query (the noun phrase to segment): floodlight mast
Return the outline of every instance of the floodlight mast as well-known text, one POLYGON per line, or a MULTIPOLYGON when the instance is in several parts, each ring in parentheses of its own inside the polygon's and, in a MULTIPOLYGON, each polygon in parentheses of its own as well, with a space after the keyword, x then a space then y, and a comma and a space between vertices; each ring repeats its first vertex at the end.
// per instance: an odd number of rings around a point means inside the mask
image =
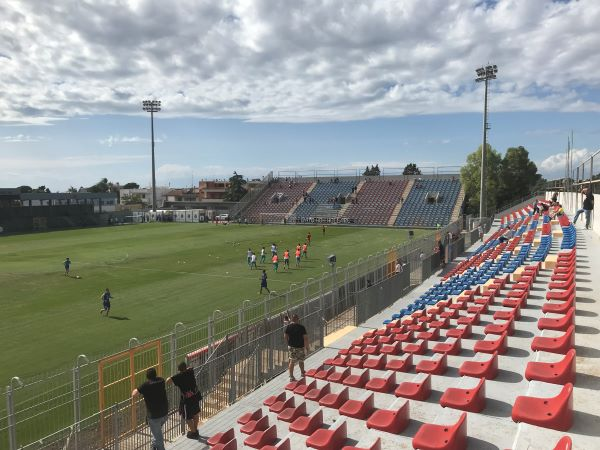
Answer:
POLYGON ((480 199, 480 223, 487 214, 487 189, 486 185, 487 175, 487 130, 490 129, 487 120, 488 98, 488 81, 497 78, 498 69, 496 65, 489 65, 476 69, 477 78, 474 80, 477 82, 484 82, 484 106, 483 129, 483 141, 481 159, 480 199))
POLYGON ((150 112, 151 116, 151 140, 152 162, 152 210, 156 213, 156 191, 155 168, 155 143, 154 136, 153 117, 153 113, 161 111, 161 101, 153 100, 144 100, 142 103, 144 112, 150 112))

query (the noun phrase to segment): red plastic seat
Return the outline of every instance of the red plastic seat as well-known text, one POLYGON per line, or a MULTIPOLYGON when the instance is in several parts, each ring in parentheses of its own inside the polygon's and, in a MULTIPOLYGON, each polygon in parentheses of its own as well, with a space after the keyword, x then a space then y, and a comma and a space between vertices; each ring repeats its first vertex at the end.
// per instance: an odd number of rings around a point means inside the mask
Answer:
POLYGON ((349 398, 349 392, 348 387, 344 387, 340 392, 336 394, 332 393, 326 395, 322 397, 319 401, 319 405, 322 406, 334 409, 339 409, 349 398))
POLYGON ((570 436, 563 436, 557 443, 553 450, 572 450, 572 441, 570 436))
POLYGON ((308 377, 315 377, 316 373, 317 373, 320 371, 325 369, 325 365, 321 365, 316 368, 313 368, 306 371, 305 375, 308 377))
POLYGON ((425 329, 425 324, 421 322, 419 323, 408 325, 406 326, 407 332, 410 331, 416 332, 417 331, 421 331, 425 329))
POLYGON ((573 417, 573 386, 570 382, 563 386, 561 391, 557 396, 549 398, 543 398, 523 396, 519 396, 515 401, 512 411, 512 419, 516 422, 523 422, 546 428, 562 431, 568 431, 572 425, 573 417))
POLYGON ((298 406, 286 408, 277 415, 277 419, 286 422, 291 423, 297 418, 301 416, 307 416, 306 403, 302 401, 298 406))
POLYGON ((370 377, 370 373, 369 369, 365 369, 359 374, 352 374, 345 378, 342 383, 347 386, 361 388, 368 382, 370 377))
POLYGON ((490 379, 495 379, 498 372, 498 353, 493 351, 491 358, 486 361, 477 361, 473 360, 469 361, 464 361, 459 368, 459 374, 462 376, 466 376, 490 379))
POLYGON ((523 298, 509 297, 502 300, 502 305, 506 307, 515 308, 517 307, 522 308, 527 306, 525 298, 523 298))
POLYGON ((386 354, 382 354, 380 355, 372 358, 368 358, 361 367, 376 370, 384 370, 385 366, 387 362, 387 356, 386 354))
POLYGON ((538 320, 538 329, 542 330, 546 330, 565 331, 569 326, 574 325, 575 321, 575 307, 572 307, 563 317, 557 318, 551 318, 543 317, 538 320))
POLYGON ((347 361, 351 358, 350 355, 339 355, 334 358, 327 359, 323 362, 327 365, 331 365, 335 366, 340 367, 346 366, 347 361))
POLYGON ((427 342, 426 340, 422 340, 416 343, 408 343, 404 344, 403 349, 403 351, 408 353, 422 355, 426 353, 427 351, 427 342))
POLYGON ((316 387, 310 390, 304 395, 305 399, 310 400, 317 402, 324 396, 330 393, 331 391, 331 387, 330 383, 326 383, 325 385, 320 388, 316 387))
POLYGON ((488 310, 487 302, 486 304, 469 306, 467 309, 467 313, 472 314, 485 314, 488 310))
POLYGON ((375 345, 379 342, 380 336, 377 335, 376 332, 375 333, 372 337, 364 338, 362 344, 364 345, 362 346, 375 345))
POLYGON ((317 386, 316 380, 312 380, 310 383, 297 386, 294 390, 293 392, 296 394, 304 396, 305 394, 311 390, 316 388, 317 386))
POLYGON ((386 370, 392 370, 400 372, 407 372, 411 370, 413 366, 413 354, 408 354, 405 358, 401 359, 399 358, 388 360, 385 367, 386 370))
MULTIPOLYGON (((332 367, 324 368, 320 370, 314 374, 314 378, 324 380, 335 371, 335 367, 331 366, 332 367)), ((309 376, 308 374, 307 372, 307 376, 309 376)))
POLYGON ((314 431, 322 426, 323 422, 323 409, 318 409, 309 416, 303 416, 299 417, 291 423, 288 431, 305 435, 311 435, 314 431))
POLYGON ((396 340, 393 344, 387 345, 382 345, 381 350, 381 354, 399 355, 402 352, 401 343, 397 341, 396 340))
POLYGON ((459 324, 463 324, 478 325, 480 321, 480 313, 478 313, 468 316, 462 316, 457 319, 457 323, 459 324))
POLYGON ((354 357, 350 358, 347 360, 345 365, 348 367, 358 368, 362 368, 365 362, 367 361, 368 357, 367 355, 362 355, 358 358, 354 357))
POLYGON ((374 409, 374 395, 372 392, 367 395, 361 400, 356 400, 350 399, 345 402, 339 409, 339 413, 342 415, 358 419, 365 420, 373 413, 374 409))
POLYGON ((546 302, 542 306, 542 313, 550 313, 563 314, 567 313, 570 308, 574 306, 575 298, 574 293, 569 299, 563 302, 555 303, 546 302))
POLYGON ((226 443, 219 443, 214 446, 211 447, 211 450, 237 450, 237 441, 236 439, 232 439, 226 443))
POLYGON ((362 354, 367 355, 379 355, 380 353, 381 348, 381 344, 377 343, 379 344, 373 345, 367 345, 363 350, 362 354))
POLYGON ((396 386, 396 373, 393 371, 388 371, 381 377, 373 378, 368 381, 364 387, 368 390, 376 392, 388 393, 394 390, 396 386))
POLYGON ((569 289, 560 291, 551 291, 547 292, 546 297, 547 300, 561 300, 565 301, 566 300, 575 292, 575 288, 573 284, 569 289))
POLYGON ((269 396, 268 398, 263 401, 263 405, 269 407, 278 401, 285 401, 286 397, 286 392, 284 391, 277 395, 269 396))
POLYGON ((423 424, 419 429, 413 438, 412 442, 414 449, 427 450, 463 450, 467 448, 467 413, 463 412, 457 422, 451 425, 423 424))
POLYGON ((394 340, 400 342, 412 342, 413 338, 414 331, 410 330, 409 331, 402 333, 396 333, 394 336, 394 340))
POLYGON ((544 351, 552 353, 566 354, 575 344, 574 327, 572 324, 563 335, 558 337, 535 336, 531 344, 531 349, 534 351, 544 351))
POLYGON ((218 444, 224 444, 229 442, 235 438, 235 433, 233 428, 231 428, 226 431, 217 433, 209 438, 207 441, 207 444, 212 447, 218 444))
POLYGON ((496 352, 499 354, 505 354, 507 350, 507 335, 508 334, 504 333, 495 340, 481 340, 476 342, 474 346, 474 351, 477 352, 488 353, 492 353, 496 352))
POLYGON ((466 324, 461 327, 453 328, 446 331, 446 337, 451 337, 459 339, 464 338, 469 338, 472 334, 472 328, 471 324, 466 324))
POLYGON ((409 402, 404 399, 397 407, 395 402, 391 410, 379 409, 372 414, 367 421, 366 426, 370 429, 375 429, 394 434, 398 434, 404 430, 408 426, 410 418, 409 409, 409 402))
POLYGON ((457 355, 462 351, 461 342, 461 338, 457 339, 453 339, 442 343, 438 343, 433 347, 432 351, 435 353, 443 353, 449 355, 457 355))
POLYGON ((257 420, 261 418, 263 414, 262 409, 263 408, 259 408, 259 409, 244 414, 237 419, 237 423, 241 425, 245 425, 247 423, 252 420, 257 420))
POLYGON ((354 346, 349 349, 348 353, 352 355, 359 355, 363 354, 363 351, 366 346, 362 345, 358 346, 354 346))
POLYGON ((266 415, 256 420, 250 420, 244 425, 240 428, 240 432, 246 434, 250 435, 256 431, 262 431, 266 430, 269 426, 269 417, 266 415))
POLYGON ((306 441, 306 446, 309 447, 321 450, 336 450, 343 447, 347 439, 347 426, 345 421, 339 421, 336 426, 328 429, 320 428, 314 431, 306 441))
POLYGON ((419 362, 416 366, 416 373, 426 373, 434 375, 442 375, 446 372, 447 368, 447 354, 439 354, 430 359, 424 359, 419 362))
POLYGON ((394 342, 394 338, 393 334, 389 334, 391 335, 382 336, 380 339, 379 343, 383 345, 384 344, 390 344, 394 342))
POLYGON ((429 324, 429 328, 442 328, 446 329, 449 328, 450 323, 449 318, 444 318, 441 320, 431 321, 429 324))
POLYGON ((328 375, 327 380, 329 382, 339 383, 343 382, 344 379, 351 374, 351 370, 350 367, 347 367, 340 371, 341 372, 334 371, 328 375))
POLYGON ((520 306, 517 306, 517 307, 510 309, 501 310, 494 312, 493 316, 492 316, 494 320, 511 320, 509 319, 519 320, 520 318, 520 306))
POLYGON ((345 446, 341 449, 344 450, 381 450, 381 438, 377 438, 369 447, 363 447, 345 446))
POLYGON ((450 309, 452 310, 442 312, 441 315, 442 318, 454 319, 458 317, 459 315, 459 309, 450 309))
POLYGON ((275 413, 279 413, 285 409, 291 407, 295 407, 295 397, 292 395, 290 398, 283 401, 278 401, 273 404, 269 407, 269 411, 275 413))
POLYGON ((480 378, 476 386, 468 389, 458 388, 447 388, 440 400, 440 405, 443 407, 449 407, 465 411, 478 413, 482 411, 485 407, 486 394, 485 393, 485 378, 480 378))
POLYGON ((263 431, 257 431, 244 440, 244 445, 254 448, 259 449, 266 445, 273 444, 277 437, 277 432, 276 425, 272 425, 272 426, 263 431))
POLYGON ((564 290, 568 289, 573 285, 575 281, 575 276, 573 272, 566 280, 560 281, 552 281, 548 284, 548 288, 552 290, 564 290))
POLYGON ((500 324, 494 323, 486 325, 484 329, 484 334, 493 334, 500 335, 507 332, 507 335, 513 335, 515 327, 514 326, 514 319, 509 319, 500 324))
POLYGON ((291 445, 290 438, 286 438, 275 444, 267 445, 262 447, 260 450, 291 450, 291 445))
POLYGON ((300 386, 301 385, 306 384, 306 379, 303 377, 298 380, 292 381, 286 384, 285 386, 285 390, 287 390, 294 391, 296 387, 300 386))
POLYGON ((394 392, 395 396, 411 399, 424 401, 431 395, 431 375, 429 374, 424 375, 420 374, 415 377, 415 381, 400 383, 394 392))
POLYGON ((440 333, 439 328, 432 328, 434 329, 430 329, 427 331, 422 331, 417 333, 416 335, 416 339, 420 340, 424 340, 435 341, 439 339, 440 333))
POLYGON ((561 360, 554 362, 544 362, 530 361, 527 365, 525 372, 525 378, 528 380, 533 380, 542 381, 548 383, 563 385, 567 383, 574 383, 576 376, 576 351, 571 348, 561 360))

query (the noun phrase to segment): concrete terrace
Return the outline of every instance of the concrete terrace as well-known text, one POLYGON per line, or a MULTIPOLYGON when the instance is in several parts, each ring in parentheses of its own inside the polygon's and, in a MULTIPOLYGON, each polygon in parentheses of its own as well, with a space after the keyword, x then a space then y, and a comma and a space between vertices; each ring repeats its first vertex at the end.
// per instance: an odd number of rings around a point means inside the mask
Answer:
MULTIPOLYGON (((495 378, 485 382, 485 408, 479 413, 469 412, 467 418, 467 448, 472 449, 553 449, 560 436, 571 435, 574 449, 600 449, 600 315, 600 284, 596 278, 600 271, 600 236, 591 230, 586 231, 580 222, 577 227, 575 342, 577 375, 574 385, 573 404, 574 411, 572 427, 566 432, 515 422, 511 418, 512 407, 518 396, 552 397, 559 393, 563 386, 536 381, 528 382, 523 375, 529 361, 557 361, 564 356, 550 353, 531 351, 531 343, 535 336, 554 336, 562 333, 548 330, 540 331, 537 326, 538 319, 545 316, 558 317, 542 312, 552 268, 541 268, 531 288, 521 319, 515 322, 515 333, 508 337, 508 352, 498 356, 499 373, 495 378)), ((348 433, 347 445, 368 447, 380 436, 383 449, 413 449, 411 440, 423 423, 454 424, 461 414, 459 410, 440 407, 439 400, 448 387, 472 388, 477 380, 459 376, 459 368, 463 362, 475 358, 474 346, 476 342, 485 339, 484 326, 493 322, 492 313, 503 308, 499 299, 504 298, 509 290, 508 285, 496 297, 496 301, 485 314, 481 314, 481 323, 472 326, 473 336, 462 339, 462 351, 456 356, 448 355, 448 368, 444 375, 432 375, 432 393, 425 401, 409 400, 410 418, 408 426, 397 435, 366 428, 366 421, 343 416, 335 409, 323 408, 323 427, 330 427, 341 417, 346 420, 348 433)), ((245 449, 243 442, 247 435, 241 434, 235 420, 243 414, 261 408, 269 417, 269 425, 276 424, 278 439, 289 437, 292 449, 304 449, 307 436, 288 432, 289 424, 280 420, 262 404, 266 398, 283 392, 289 378, 285 372, 202 425, 200 443, 183 437, 167 445, 167 449, 186 450, 208 449, 207 438, 232 427, 236 428, 237 448, 245 449)), ((389 319, 442 279, 438 274, 387 309, 358 327, 349 327, 326 340, 326 348, 310 356, 306 363, 306 369, 317 368, 325 359, 335 357, 339 350, 350 347, 353 340, 361 337, 366 331, 382 327, 383 320, 389 319)), ((387 409, 405 400, 395 396, 393 390, 389 393, 374 392, 374 405, 376 409, 387 409)), ((414 367, 407 372, 396 372, 396 383, 413 380, 416 375, 414 367)), ((362 388, 349 387, 350 399, 362 399, 369 391, 362 388)), ((429 342, 427 354, 414 356, 414 363, 433 357, 432 349, 436 342, 429 342)), ((556 255, 560 249, 561 237, 554 237, 549 254, 556 255)), ((306 400, 308 415, 320 407, 318 403, 306 400)), ((370 370, 370 378, 383 377, 386 371, 370 370)), ((296 396, 296 405, 305 400, 301 396, 285 390, 287 397, 296 396)), ((330 382, 333 393, 341 391, 344 385, 330 382)), ((326 382, 318 379, 316 384, 320 387, 326 382)), ((360 373, 361 369, 352 369, 352 373, 360 373)), ((437 342, 443 342, 445 338, 441 336, 437 342)), ((561 228, 554 224, 553 231, 561 228)), ((477 245, 470 249, 467 258, 477 245)), ((336 367, 337 372, 344 368, 336 367)))

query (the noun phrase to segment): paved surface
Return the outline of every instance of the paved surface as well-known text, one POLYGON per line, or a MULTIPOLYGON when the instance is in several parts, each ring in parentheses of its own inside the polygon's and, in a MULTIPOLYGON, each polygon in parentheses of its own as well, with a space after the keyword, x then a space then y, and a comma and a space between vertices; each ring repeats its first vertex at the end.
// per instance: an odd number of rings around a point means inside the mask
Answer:
MULTIPOLYGON (((508 338, 509 352, 499 357, 499 373, 497 379, 486 381, 486 407, 481 414, 468 413, 468 447, 474 449, 553 449, 557 440, 564 434, 572 435, 575 449, 600 450, 600 335, 600 285, 596 279, 600 273, 600 237, 578 227, 576 340, 577 360, 577 377, 574 393, 574 425, 568 433, 513 422, 510 416, 515 398, 520 395, 553 396, 560 390, 560 386, 537 382, 529 383, 523 376, 528 361, 536 359, 546 361, 557 360, 556 356, 544 353, 536 354, 530 350, 531 339, 541 333, 537 328, 537 320, 544 315, 541 310, 551 270, 542 270, 534 285, 522 318, 516 325, 515 335, 508 338)), ((422 423, 451 423, 460 415, 459 411, 440 407, 439 399, 447 387, 466 386, 469 380, 460 378, 457 371, 462 362, 474 356, 473 347, 476 341, 483 338, 483 327, 492 321, 491 315, 482 315, 481 325, 473 326, 473 337, 462 341, 463 350, 459 356, 448 356, 448 371, 442 376, 432 376, 433 394, 424 402, 410 400, 410 424, 401 434, 395 435, 367 429, 364 421, 348 418, 348 445, 368 446, 380 435, 384 449, 412 449, 411 439, 422 423)), ((282 392, 287 381, 287 374, 282 374, 201 426, 201 442, 180 438, 166 448, 179 450, 206 449, 206 438, 234 426, 237 418, 244 413, 260 408, 265 397, 282 392)), ((391 307, 356 328, 349 328, 328 340, 327 347, 307 359, 306 368, 317 367, 324 359, 334 356, 339 349, 348 347, 352 341, 369 329, 381 327, 382 321, 416 298, 440 278, 434 276, 391 307)), ((387 409, 398 399, 392 394, 375 393, 375 407, 387 409)), ((269 413, 270 424, 276 423, 278 438, 288 436, 288 424, 277 420, 275 414, 269 413)), ((293 449, 305 448, 305 436, 289 433, 293 449)), ((338 418, 338 411, 324 408, 324 421, 330 427, 338 418)), ((414 368, 410 373, 397 373, 397 382, 410 381, 415 375, 414 368)), ((350 388, 350 398, 362 398, 367 390, 350 388)), ((307 401, 308 414, 319 408, 316 403, 307 401)), ((238 448, 245 448, 242 443, 245 436, 237 431, 238 448)), ((560 242, 555 238, 550 254, 558 252, 560 242)), ((414 362, 433 356, 430 349, 425 356, 415 355, 414 362)), ((371 371, 371 378, 384 375, 384 371, 371 371)), ((343 387, 332 382, 333 392, 339 392, 343 387)), ((490 308, 490 314, 502 307, 497 303, 490 308)))

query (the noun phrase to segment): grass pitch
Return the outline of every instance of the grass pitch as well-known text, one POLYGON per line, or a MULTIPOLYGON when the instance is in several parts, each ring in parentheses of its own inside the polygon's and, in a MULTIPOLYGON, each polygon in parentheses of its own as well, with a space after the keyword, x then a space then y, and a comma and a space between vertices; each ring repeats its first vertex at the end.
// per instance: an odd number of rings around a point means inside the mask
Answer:
POLYGON ((76 356, 83 353, 91 357, 115 352, 126 347, 130 337, 137 337, 141 340, 169 333, 176 322, 192 323, 204 320, 216 309, 227 311, 236 310, 244 299, 258 299, 260 270, 250 270, 246 262, 247 249, 252 248, 259 256, 262 245, 267 251, 267 264, 258 266, 267 270, 270 289, 283 292, 293 283, 299 283, 329 270, 325 257, 335 252, 339 266, 400 243, 408 238, 406 230, 378 228, 328 227, 324 236, 320 227, 236 225, 220 226, 204 224, 154 223, 128 226, 64 231, 3 237, 0 241, 0 340, 3 344, 0 384, 6 385, 12 376, 23 377, 73 365, 76 356), (275 273, 269 263, 271 242, 278 244, 280 259, 285 248, 290 248, 291 270, 275 273), (295 268, 294 251, 296 243, 304 242, 308 230, 314 235, 307 257, 299 269, 295 268), (109 319, 100 315, 102 304, 100 297, 106 287, 110 288, 113 298, 109 319), (72 259, 71 277, 64 276, 62 261, 68 256, 72 259))

